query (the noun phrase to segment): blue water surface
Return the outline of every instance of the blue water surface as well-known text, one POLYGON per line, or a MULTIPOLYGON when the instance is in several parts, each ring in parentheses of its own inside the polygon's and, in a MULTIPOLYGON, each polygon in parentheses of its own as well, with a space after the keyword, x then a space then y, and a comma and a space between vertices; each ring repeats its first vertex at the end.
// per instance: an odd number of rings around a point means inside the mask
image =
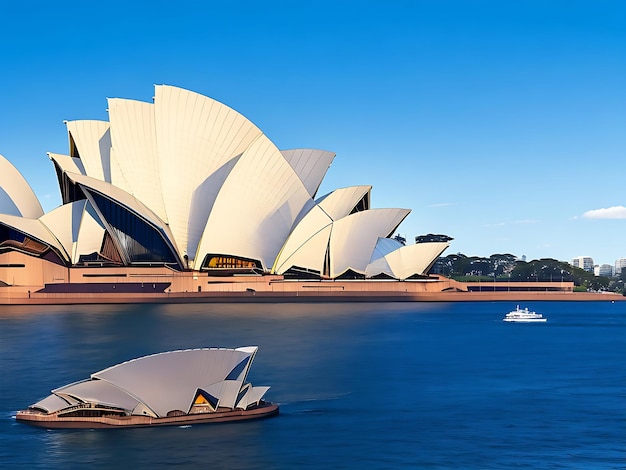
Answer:
POLYGON ((523 304, 549 318, 546 324, 511 324, 500 321, 516 304, 507 302, 458 303, 261 304, 257 305, 220 304, 104 306, 0 307, 0 466, 7 468, 135 468, 318 469, 324 468, 499 469, 626 469, 626 302, 531 302, 523 304), (90 373, 142 355, 176 349, 219 346, 232 347, 260 346, 248 379, 255 385, 271 385, 266 398, 281 405, 279 417, 253 422, 142 429, 86 430, 46 430, 15 422, 14 413, 48 395, 51 389, 88 377, 90 373))

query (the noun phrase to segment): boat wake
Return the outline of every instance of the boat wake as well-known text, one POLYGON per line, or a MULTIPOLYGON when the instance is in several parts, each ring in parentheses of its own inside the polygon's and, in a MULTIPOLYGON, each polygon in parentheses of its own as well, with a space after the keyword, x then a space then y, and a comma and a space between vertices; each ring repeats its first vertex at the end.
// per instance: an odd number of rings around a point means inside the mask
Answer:
POLYGON ((325 396, 313 397, 305 398, 298 400, 284 402, 278 403, 281 407, 285 406, 286 410, 282 414, 322 414, 331 411, 330 407, 323 406, 324 403, 331 403, 350 395, 353 392, 345 392, 347 393, 325 396), (311 406, 313 405, 321 405, 319 406, 311 406))

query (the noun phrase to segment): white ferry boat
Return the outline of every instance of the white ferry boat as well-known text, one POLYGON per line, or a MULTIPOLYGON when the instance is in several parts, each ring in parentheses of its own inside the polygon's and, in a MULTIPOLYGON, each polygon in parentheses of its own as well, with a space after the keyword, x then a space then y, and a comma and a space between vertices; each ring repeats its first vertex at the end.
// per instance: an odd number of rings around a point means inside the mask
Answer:
POLYGON ((503 321, 508 322, 546 322, 548 318, 544 318, 543 315, 529 310, 528 308, 520 309, 519 304, 516 309, 506 314, 503 321))

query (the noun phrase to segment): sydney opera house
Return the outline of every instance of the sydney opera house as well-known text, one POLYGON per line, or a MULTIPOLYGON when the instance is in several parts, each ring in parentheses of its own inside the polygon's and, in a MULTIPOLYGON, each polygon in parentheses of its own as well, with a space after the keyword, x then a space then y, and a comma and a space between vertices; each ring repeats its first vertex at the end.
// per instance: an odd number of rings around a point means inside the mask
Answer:
POLYGON ((67 154, 48 153, 58 181, 63 204, 46 214, 26 180, 6 158, 0 157, 0 303, 78 301, 206 300, 212 298, 342 297, 347 298, 412 296, 423 292, 463 291, 454 281, 427 274, 435 261, 448 246, 447 240, 404 245, 391 237, 410 211, 402 208, 371 208, 371 185, 343 187, 321 196, 317 191, 336 154, 316 149, 280 150, 260 129, 238 112, 208 97, 173 86, 157 85, 152 103, 125 99, 108 99, 108 121, 82 120, 66 122, 69 148, 67 154))

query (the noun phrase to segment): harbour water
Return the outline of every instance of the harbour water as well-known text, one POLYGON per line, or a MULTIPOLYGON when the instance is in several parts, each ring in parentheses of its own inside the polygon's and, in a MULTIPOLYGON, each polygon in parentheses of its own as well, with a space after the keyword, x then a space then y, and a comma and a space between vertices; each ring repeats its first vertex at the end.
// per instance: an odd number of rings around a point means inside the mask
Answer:
POLYGON ((447 303, 257 304, 11 307, 0 307, 0 465, 4 468, 170 468, 283 469, 301 468, 554 469, 616 469, 626 467, 626 302, 530 302, 525 305, 549 318, 546 324, 509 324, 501 318, 516 305, 510 302, 489 303, 447 303), (90 373, 138 356, 169 350, 212 346, 235 347, 251 345, 260 346, 248 380, 255 385, 271 385, 266 398, 281 405, 279 417, 253 422, 183 427, 113 430, 43 430, 14 421, 15 412, 48 395, 51 389, 88 377, 90 373))

